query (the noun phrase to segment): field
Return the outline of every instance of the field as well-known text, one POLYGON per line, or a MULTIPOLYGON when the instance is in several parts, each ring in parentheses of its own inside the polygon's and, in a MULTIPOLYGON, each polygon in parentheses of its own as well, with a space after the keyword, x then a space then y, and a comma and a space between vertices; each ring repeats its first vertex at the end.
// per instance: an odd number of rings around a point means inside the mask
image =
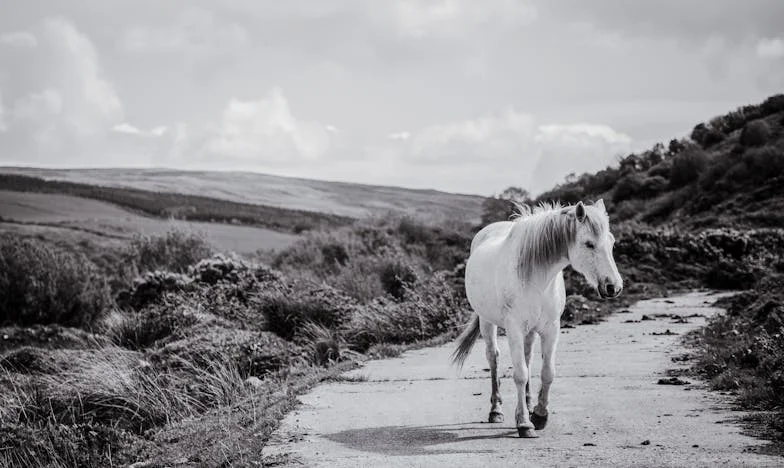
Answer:
POLYGON ((60 240, 70 240, 73 245, 81 241, 93 242, 99 245, 118 247, 136 235, 160 235, 172 229, 188 230, 200 232, 220 250, 248 254, 261 250, 278 250, 292 245, 298 236, 268 229, 228 224, 170 220, 137 214, 108 203, 69 195, 32 193, 0 190, 0 229, 60 240))
POLYGON ((484 197, 448 193, 431 190, 419 190, 281 177, 247 172, 205 172, 147 169, 71 169, 65 170, 0 167, 0 173, 27 175, 52 180, 58 180, 111 187, 123 187, 151 191, 171 191, 175 187, 178 194, 197 195, 222 200, 358 218, 363 218, 369 215, 403 214, 426 217, 440 221, 453 219, 463 222, 478 222, 484 197))
POLYGON ((366 359, 393 356, 405 349, 445 342, 454 338, 470 315, 461 279, 471 238, 484 222, 509 218, 515 202, 606 200, 616 240, 614 255, 627 286, 620 300, 600 302, 575 272, 567 269, 567 306, 561 321, 564 328, 594 324, 635 299, 666 296, 676 291, 704 288, 745 291, 727 302, 731 314, 711 319, 706 327, 688 337, 694 351, 683 359, 715 389, 735 394, 738 407, 758 411, 755 426, 771 439, 783 441, 784 323, 780 285, 784 270, 784 219, 780 209, 784 194, 784 97, 776 96, 697 126, 691 137, 623 158, 616 166, 563 183, 535 200, 512 200, 267 177, 262 175, 143 170, 72 170, 7 169, 0 176, 0 354, 0 466, 119 466, 142 460, 149 466, 253 466, 279 418, 296 404, 296 394, 366 359))

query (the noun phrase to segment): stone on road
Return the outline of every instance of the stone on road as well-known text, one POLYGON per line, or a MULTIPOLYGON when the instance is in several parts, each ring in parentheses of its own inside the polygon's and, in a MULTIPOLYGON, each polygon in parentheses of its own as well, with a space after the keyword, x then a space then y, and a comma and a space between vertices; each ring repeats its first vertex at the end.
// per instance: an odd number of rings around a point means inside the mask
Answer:
MULTIPOLYGON (((603 323, 562 330, 556 360, 557 375, 552 386, 549 423, 536 439, 519 439, 513 422, 516 399, 507 345, 502 336, 499 368, 504 370, 501 384, 505 423, 488 423, 490 382, 483 342, 478 340, 461 373, 448 361, 455 344, 407 352, 399 358, 368 362, 364 367, 346 374, 354 379, 322 385, 300 398, 303 404, 285 418, 265 449, 265 459, 279 461, 282 466, 379 467, 557 466, 596 467, 667 466, 783 466, 784 459, 753 452, 748 448, 766 443, 742 434, 737 422, 742 413, 729 411, 727 401, 690 378, 691 385, 660 385, 656 383, 677 365, 670 358, 683 351, 678 342, 683 334, 706 323, 703 316, 678 321, 660 314, 674 314, 684 317, 694 314, 712 315, 719 310, 707 305, 719 296, 693 292, 684 296, 638 302, 628 313, 616 313, 603 323), (656 319, 636 322, 643 314, 656 319)), ((538 393, 541 362, 537 339, 533 360, 532 390, 538 393)))

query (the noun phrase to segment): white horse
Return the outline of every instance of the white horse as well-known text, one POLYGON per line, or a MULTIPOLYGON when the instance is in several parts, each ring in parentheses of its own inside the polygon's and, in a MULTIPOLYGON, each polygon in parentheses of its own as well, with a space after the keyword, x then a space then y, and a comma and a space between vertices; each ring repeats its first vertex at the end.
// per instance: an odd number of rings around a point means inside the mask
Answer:
POLYGON ((520 205, 518 217, 511 221, 496 222, 486 226, 473 237, 465 272, 465 286, 467 297, 475 315, 459 338, 459 344, 453 355, 453 362, 462 366, 480 332, 486 344, 486 356, 490 366, 492 384, 490 422, 503 422, 502 401, 499 392, 497 326, 506 330, 517 391, 516 426, 520 437, 532 438, 547 424, 549 392, 555 375, 554 358, 560 331, 560 318, 565 306, 565 288, 562 270, 569 265, 584 276, 603 298, 619 296, 623 285, 612 254, 614 241, 603 199, 590 206, 580 202, 574 206, 542 205, 533 209, 520 205), (535 334, 540 335, 543 358, 540 389, 537 406, 531 410, 530 379, 529 371, 535 334))

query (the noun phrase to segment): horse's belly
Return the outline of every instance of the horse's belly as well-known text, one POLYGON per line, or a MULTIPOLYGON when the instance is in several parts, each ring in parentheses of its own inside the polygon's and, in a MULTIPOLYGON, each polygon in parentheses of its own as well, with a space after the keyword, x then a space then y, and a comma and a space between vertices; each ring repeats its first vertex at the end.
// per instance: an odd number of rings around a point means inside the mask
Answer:
POLYGON ((495 270, 496 266, 488 257, 477 251, 467 260, 465 275, 465 288, 468 301, 474 311, 483 319, 500 326, 504 325, 504 306, 503 301, 497 290, 496 278, 497 274, 495 270))

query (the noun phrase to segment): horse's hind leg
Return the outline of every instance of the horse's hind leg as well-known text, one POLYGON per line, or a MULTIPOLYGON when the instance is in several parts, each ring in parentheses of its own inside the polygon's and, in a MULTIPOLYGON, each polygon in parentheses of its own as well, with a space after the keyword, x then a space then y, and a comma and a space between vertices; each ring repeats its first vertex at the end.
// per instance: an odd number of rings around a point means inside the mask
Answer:
POLYGON ((504 418, 501 406, 502 402, 499 388, 500 386, 500 379, 498 373, 498 361, 499 351, 497 343, 497 326, 480 318, 480 329, 486 345, 486 356, 490 367, 492 391, 491 392, 491 409, 489 415, 489 422, 494 423, 504 422, 504 418))

